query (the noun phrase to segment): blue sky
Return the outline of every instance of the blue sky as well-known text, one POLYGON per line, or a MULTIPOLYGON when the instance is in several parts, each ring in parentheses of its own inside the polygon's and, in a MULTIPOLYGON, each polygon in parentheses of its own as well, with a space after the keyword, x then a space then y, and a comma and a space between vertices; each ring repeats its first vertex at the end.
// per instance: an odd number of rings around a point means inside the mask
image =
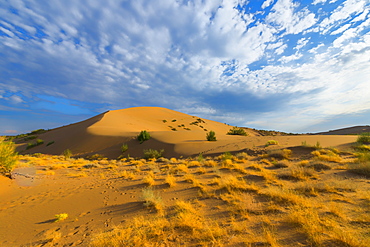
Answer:
POLYGON ((267 0, 263 1, 223 0, 163 0, 155 1, 133 0, 120 1, 116 0, 94 1, 57 0, 47 1, 6 0, 0 2, 0 135, 22 133, 41 128, 48 129, 80 121, 108 110, 140 106, 159 106, 238 126, 294 132, 314 132, 356 125, 368 125, 370 121, 370 0, 267 0))

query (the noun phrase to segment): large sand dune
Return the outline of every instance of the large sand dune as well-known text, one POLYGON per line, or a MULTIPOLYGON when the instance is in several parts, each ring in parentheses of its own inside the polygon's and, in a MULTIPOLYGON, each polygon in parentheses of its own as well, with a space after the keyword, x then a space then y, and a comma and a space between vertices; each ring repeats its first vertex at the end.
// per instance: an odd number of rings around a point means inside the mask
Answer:
POLYGON ((233 126, 214 121, 200 118, 164 108, 156 107, 137 107, 106 112, 84 121, 51 130, 38 136, 45 143, 25 151, 27 143, 19 144, 17 149, 22 153, 32 153, 61 154, 65 149, 70 149, 75 156, 85 156, 97 153, 110 158, 117 158, 120 154, 120 148, 124 142, 129 145, 129 150, 124 154, 136 157, 142 157, 144 149, 164 149, 166 157, 192 156, 201 153, 208 155, 220 154, 227 151, 234 152, 245 151, 262 148, 269 139, 276 139, 281 146, 298 146, 304 141, 313 145, 318 141, 323 145, 337 146, 342 145, 347 145, 355 141, 355 136, 300 135, 296 136, 261 136, 258 131, 246 128, 247 136, 238 136, 226 135, 233 126), (141 144, 137 141, 136 136, 143 130, 148 131, 152 138, 141 144), (206 140, 206 133, 211 130, 216 132, 217 142, 210 142, 206 140))

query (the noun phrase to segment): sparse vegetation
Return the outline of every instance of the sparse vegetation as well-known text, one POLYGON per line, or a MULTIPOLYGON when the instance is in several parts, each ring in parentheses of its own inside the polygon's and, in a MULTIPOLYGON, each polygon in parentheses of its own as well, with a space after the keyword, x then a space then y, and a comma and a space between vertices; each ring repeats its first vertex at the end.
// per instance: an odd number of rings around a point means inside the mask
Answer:
POLYGON ((165 183, 169 185, 169 187, 174 187, 176 184, 176 179, 173 175, 169 174, 168 174, 165 179, 165 183))
POLYGON ((52 141, 48 142, 46 146, 49 146, 55 143, 55 141, 52 141))
POLYGON ((216 140, 216 135, 214 131, 211 130, 211 131, 206 134, 206 137, 207 141, 216 141, 217 139, 216 140))
POLYGON ((365 144, 370 144, 370 132, 366 132, 362 133, 358 136, 357 141, 358 143, 365 144))
POLYGON ((71 158, 72 154, 72 153, 70 149, 67 149, 63 151, 63 154, 66 160, 71 158))
POLYGON ((266 146, 275 145, 279 145, 278 141, 274 140, 268 140, 266 144, 264 145, 266 146))
POLYGON ((129 147, 128 148, 128 144, 123 144, 121 147, 121 153, 123 154, 127 151, 129 147))
POLYGON ((144 143, 142 142, 149 140, 151 138, 149 132, 146 131, 146 130, 142 130, 144 131, 141 131, 137 138, 140 142, 140 143, 144 143))
POLYGON ((146 188, 142 190, 142 198, 144 201, 144 206, 148 207, 149 209, 153 209, 159 214, 163 214, 164 205, 161 197, 159 194, 154 192, 152 188, 146 188))
POLYGON ((268 157, 270 157, 276 159, 289 159, 292 153, 293 152, 289 149, 283 149, 281 150, 273 150, 269 152, 268 153, 268 157))
POLYGON ((41 139, 37 139, 35 143, 28 143, 26 149, 28 150, 29 149, 43 144, 45 142, 41 139))
POLYGON ((228 135, 236 135, 247 136, 247 134, 245 130, 242 128, 234 127, 228 131, 227 134, 228 135))
POLYGON ((5 141, 3 137, 0 137, 0 174, 10 177, 10 174, 14 168, 16 164, 18 159, 18 155, 15 151, 15 146, 13 142, 9 141, 5 141))
POLYGON ((151 159, 155 158, 155 159, 159 158, 163 156, 164 151, 163 149, 159 150, 152 149, 148 149, 143 151, 144 155, 144 158, 147 159, 151 159))
POLYGON ((60 214, 56 214, 55 217, 55 222, 63 221, 68 218, 68 214, 66 213, 62 213, 60 214))
MULTIPOLYGON (((99 195, 104 205, 101 211, 81 216, 70 211, 71 221, 63 222, 67 217, 61 215, 55 216, 55 221, 60 221, 60 227, 76 239, 83 239, 86 246, 282 246, 370 246, 370 238, 368 234, 370 197, 368 179, 370 175, 370 152, 365 149, 356 149, 356 153, 329 148, 313 150, 297 147, 293 157, 291 150, 277 147, 261 148, 258 153, 248 149, 243 153, 235 153, 226 152, 215 157, 205 152, 193 157, 157 158, 153 155, 148 155, 147 159, 133 158, 90 160, 40 154, 19 156, 23 164, 36 168, 36 175, 54 182, 60 177, 64 177, 63 186, 76 186, 79 195, 85 191, 90 195, 99 195), (77 227, 86 222, 91 222, 91 235, 87 235, 77 227)), ((2 210, 15 209, 20 200, 3 198, 6 202, 0 205, 2 210)), ((46 198, 31 197, 33 201, 21 200, 26 204, 35 205, 46 198)), ((52 187, 57 189, 58 200, 63 201, 64 196, 60 187, 52 187)), ((52 244, 60 246, 68 244, 61 238, 52 244)), ((40 217, 39 223, 46 220, 40 217)))
POLYGON ((302 144, 303 147, 317 149, 315 150, 322 149, 322 147, 319 141, 317 141, 315 145, 310 145, 305 141, 303 141, 302 144))

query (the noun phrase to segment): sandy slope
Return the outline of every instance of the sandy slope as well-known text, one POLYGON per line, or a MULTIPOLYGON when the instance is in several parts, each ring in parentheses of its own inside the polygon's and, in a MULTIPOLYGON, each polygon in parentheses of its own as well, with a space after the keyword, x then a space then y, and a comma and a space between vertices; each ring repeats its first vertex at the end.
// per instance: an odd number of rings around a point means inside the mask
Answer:
POLYGON ((316 133, 319 135, 354 135, 359 134, 365 132, 370 132, 370 126, 366 125, 368 126, 356 126, 345 128, 338 129, 334 130, 329 130, 331 131, 316 133))
POLYGON ((275 139, 283 146, 296 146, 305 141, 313 145, 318 141, 325 146, 333 146, 344 145, 355 141, 355 136, 322 136, 318 135, 312 136, 279 136, 275 137, 261 136, 255 130, 247 129, 248 137, 225 135, 233 126, 214 121, 200 118, 160 107, 137 107, 120 110, 109 111, 84 121, 52 130, 37 137, 44 140, 44 144, 25 151, 26 143, 19 145, 18 151, 25 153, 32 153, 61 154, 65 149, 70 149, 75 156, 84 156, 96 153, 102 154, 110 158, 117 158, 120 154, 120 148, 124 142, 130 147, 126 154, 135 157, 142 157, 144 149, 164 149, 166 157, 192 156, 201 153, 209 155, 222 153, 226 151, 237 152, 264 146, 269 139, 275 139), (152 139, 141 144, 135 138, 143 130, 147 130, 151 135, 152 139), (217 142, 206 142, 206 133, 211 130, 216 132, 217 142), (47 146, 50 141, 54 143, 47 146))

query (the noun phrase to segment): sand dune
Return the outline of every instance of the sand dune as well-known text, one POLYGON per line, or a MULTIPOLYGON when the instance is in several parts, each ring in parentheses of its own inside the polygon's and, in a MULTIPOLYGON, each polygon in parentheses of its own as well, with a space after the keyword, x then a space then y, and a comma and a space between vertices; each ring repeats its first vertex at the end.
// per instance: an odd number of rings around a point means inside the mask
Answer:
POLYGON ((165 150, 164 156, 169 157, 191 156, 201 153, 209 155, 219 154, 227 151, 232 152, 244 151, 263 147, 269 139, 275 139, 283 146, 299 145, 304 141, 314 144, 318 141, 323 145, 335 146, 348 144, 355 141, 355 136, 334 136, 318 135, 312 136, 308 135, 292 136, 261 136, 256 130, 246 129, 248 136, 232 136, 226 134, 233 126, 205 119, 164 108, 156 107, 137 107, 106 112, 84 121, 55 129, 49 131, 38 136, 45 143, 25 151, 27 143, 18 143, 18 150, 22 153, 42 153, 60 155, 65 149, 70 149, 76 158, 98 153, 110 158, 116 158, 121 154, 120 149, 123 143, 128 144, 129 150, 125 154, 134 157, 142 157, 144 149, 165 150), (148 131, 152 138, 141 144, 135 139, 142 129, 148 131), (206 133, 211 130, 216 132, 217 142, 210 142, 206 140, 206 133))
POLYGON ((315 134, 319 135, 354 135, 359 134, 365 132, 370 132, 370 126, 366 125, 368 126, 355 126, 351 127, 332 130, 325 132, 321 132, 315 134))

